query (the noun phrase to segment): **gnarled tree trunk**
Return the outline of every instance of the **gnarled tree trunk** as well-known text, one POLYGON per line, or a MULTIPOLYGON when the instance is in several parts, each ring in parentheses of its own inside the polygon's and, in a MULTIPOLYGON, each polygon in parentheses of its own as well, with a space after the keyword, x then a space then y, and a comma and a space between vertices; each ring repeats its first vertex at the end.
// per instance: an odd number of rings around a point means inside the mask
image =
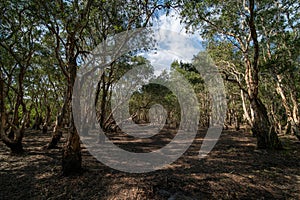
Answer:
POLYGON ((58 143, 60 140, 62 136, 63 121, 65 116, 66 116, 66 110, 68 106, 68 101, 67 103, 68 98, 67 96, 69 92, 67 92, 65 98, 64 103, 59 114, 57 115, 55 125, 53 130, 52 137, 48 145, 47 144, 47 149, 50 149, 57 148, 58 143))
MULTIPOLYGON (((295 135, 296 135, 298 139, 300 139, 300 135, 299 128, 297 122, 297 115, 295 115, 295 111, 292 112, 292 110, 288 104, 288 102, 285 94, 283 90, 281 85, 282 79, 280 75, 277 75, 276 78, 277 83, 276 84, 276 90, 278 94, 279 94, 281 98, 282 104, 285 110, 287 118, 287 125, 285 130, 285 134, 287 134, 290 132, 295 135)), ((297 102, 296 104, 294 100, 293 102, 294 108, 295 108, 295 104, 297 109, 297 102)), ((292 100, 293 100, 293 96, 291 95, 292 100)))
POLYGON ((82 163, 81 149, 80 144, 80 139, 77 131, 75 127, 74 122, 73 116, 71 116, 71 126, 69 127, 67 141, 65 145, 63 150, 62 161, 62 170, 64 175, 70 175, 79 173, 82 169, 81 163, 82 163))
POLYGON ((1 119, 1 128, 0 126, 1 136, 2 140, 6 146, 10 148, 12 154, 22 154, 24 151, 22 143, 22 140, 24 135, 25 129, 25 123, 22 124, 21 128, 18 129, 16 126, 13 126, 14 132, 14 138, 12 139, 8 138, 6 134, 3 127, 4 127, 5 121, 6 120, 1 119))
MULTIPOLYGON (((77 65, 75 55, 73 54, 72 47, 71 50, 68 55, 69 59, 68 66, 69 77, 68 82, 68 88, 67 101, 69 106, 67 107, 70 121, 68 132, 67 140, 65 144, 63 149, 62 162, 62 167, 63 173, 64 175, 68 175, 75 174, 81 172, 82 168, 81 164, 82 162, 80 143, 80 138, 77 131, 75 126, 73 113, 72 110, 72 101, 73 89, 76 77, 77 71, 77 65)), ((75 46, 75 39, 74 35, 70 35, 70 40, 75 46)), ((76 113, 80 113, 82 112, 78 112, 76 113)))
POLYGON ((257 140, 257 148, 262 149, 281 149, 282 145, 279 139, 275 130, 275 127, 272 126, 268 118, 268 116, 266 108, 261 101, 257 98, 258 99, 252 99, 250 102, 254 112, 254 119, 252 129, 253 134, 256 136, 257 140))
MULTIPOLYGON (((2 76, 2 72, 0 72, 0 120, 1 118, 0 127, 0 133, 2 141, 9 147, 13 155, 14 154, 20 154, 24 152, 22 142, 25 130, 25 125, 27 120, 26 117, 28 116, 25 108, 22 109, 25 111, 24 116, 22 122, 21 128, 18 129, 15 125, 10 122, 11 121, 6 122, 6 118, 4 102, 5 97, 4 88, 4 81, 2 76), (7 130, 7 128, 5 127, 7 123, 11 126, 13 134, 11 138, 6 134, 5 130, 7 130)), ((20 104, 22 103, 18 102, 15 104, 22 105, 20 104)), ((19 98, 18 98, 18 101, 23 100, 19 98)), ((13 122, 15 119, 14 117, 13 122)))
POLYGON ((268 149, 281 149, 282 145, 278 137, 274 127, 271 125, 269 120, 268 115, 266 108, 259 98, 258 96, 259 76, 259 68, 258 64, 259 58, 259 46, 256 27, 255 22, 255 12, 254 14, 255 5, 254 0, 249 0, 249 13, 250 15, 248 19, 248 25, 250 29, 250 34, 253 44, 253 48, 254 52, 252 62, 246 53, 245 56, 245 63, 246 71, 245 76, 251 108, 253 109, 254 118, 253 119, 252 130, 253 134, 257 136, 257 148, 268 149))

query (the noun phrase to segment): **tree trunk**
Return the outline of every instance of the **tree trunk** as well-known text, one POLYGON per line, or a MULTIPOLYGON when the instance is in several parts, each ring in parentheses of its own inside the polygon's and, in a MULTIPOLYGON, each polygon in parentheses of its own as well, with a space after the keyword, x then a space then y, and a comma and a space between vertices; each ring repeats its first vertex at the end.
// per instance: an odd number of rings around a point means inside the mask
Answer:
POLYGON ((245 118, 247 122, 252 128, 253 124, 253 111, 251 107, 250 110, 250 114, 249 114, 246 103, 244 92, 245 91, 241 90, 241 95, 242 105, 244 113, 244 120, 245 118))
POLYGON ((46 114, 44 122, 42 129, 42 131, 45 135, 47 133, 49 124, 50 124, 51 113, 51 109, 49 105, 47 105, 46 108, 46 114))
POLYGON ((241 120, 239 115, 238 112, 239 111, 234 110, 234 116, 235 126, 235 130, 239 131, 240 129, 240 124, 241 120))
POLYGON ((69 108, 71 101, 70 103, 70 98, 72 98, 72 95, 71 97, 68 95, 71 95, 72 91, 70 91, 70 87, 68 85, 67 90, 67 91, 65 94, 63 106, 61 108, 60 113, 56 116, 55 125, 53 129, 52 136, 52 137, 49 143, 46 147, 48 149, 58 148, 57 147, 58 143, 60 140, 62 136, 62 131, 64 124, 64 118, 69 115, 67 115, 68 111, 66 110, 69 108))
POLYGON ((273 102, 270 107, 271 116, 273 125, 275 127, 275 131, 278 133, 282 133, 282 127, 280 119, 278 119, 278 118, 275 113, 276 113, 277 108, 275 107, 274 102, 273 102))
POLYGON ((42 119, 41 116, 39 116, 38 112, 35 117, 35 121, 32 127, 33 130, 40 130, 40 127, 42 123, 42 119))
MULTIPOLYGON (((0 72, 0 118, 1 122, 0 123, 0 135, 2 140, 6 146, 10 148, 12 154, 20 154, 24 152, 22 142, 23 137, 25 128, 25 124, 26 118, 24 119, 23 124, 21 129, 16 129, 16 126, 12 125, 13 132, 14 134, 12 139, 7 136, 5 132, 6 118, 4 102, 5 97, 4 96, 4 81, 2 77, 2 72, 0 72)), ((27 114, 25 113, 24 113, 25 115, 27 114)))
POLYGON ((17 155, 22 154, 24 151, 22 143, 23 135, 24 137, 25 128, 23 127, 14 131, 15 135, 15 137, 12 141, 10 138, 8 138, 4 131, 3 126, 4 125, 2 122, 1 127, 1 136, 2 140, 6 146, 10 148, 12 154, 17 155))
POLYGON ((60 140, 62 136, 62 131, 64 119, 66 116, 67 108, 69 107, 68 104, 69 104, 68 101, 69 89, 66 90, 68 90, 65 94, 64 101, 63 105, 59 114, 57 115, 55 125, 53 130, 52 137, 48 145, 47 144, 47 149, 50 149, 57 148, 58 143, 60 140))
POLYGON ((257 136, 257 148, 262 149, 281 149, 282 145, 278 137, 274 127, 271 125, 269 120, 268 115, 266 108, 259 98, 258 96, 259 78, 259 68, 258 64, 259 58, 259 46, 257 32, 255 22, 255 0, 249 0, 249 12, 248 23, 250 30, 250 34, 253 44, 253 59, 250 60, 249 56, 246 52, 244 55, 246 69, 245 76, 251 108, 253 109, 254 118, 253 121, 252 130, 253 134, 257 136))
POLYGON ((254 112, 254 119, 252 129, 253 134, 255 134, 257 138, 257 148, 260 149, 282 149, 282 145, 275 131, 275 127, 272 126, 268 118, 267 111, 265 107, 262 102, 258 99, 256 99, 250 101, 252 107, 254 112))
POLYGON ((27 113, 26 105, 24 104, 23 97, 23 81, 25 73, 25 67, 22 65, 20 65, 20 72, 18 78, 18 90, 17 99, 14 108, 14 113, 12 121, 6 121, 6 114, 4 102, 5 101, 4 82, 3 76, 1 70, 0 73, 0 121, 1 119, 0 126, 0 135, 2 140, 10 149, 13 155, 14 154, 20 154, 24 152, 22 142, 25 130, 25 126, 27 122, 27 117, 29 116, 27 113), (19 114, 18 116, 20 104, 22 106, 23 116, 22 122, 21 124, 21 128, 16 128, 19 124, 19 114), (7 135, 5 130, 10 129, 5 127, 6 123, 10 128, 11 126, 11 129, 9 137, 7 135))
POLYGON ((292 117, 293 115, 293 121, 295 124, 294 129, 294 133, 296 137, 300 140, 300 124, 299 117, 298 104, 295 97, 292 92, 290 94, 293 105, 293 112, 292 117))
MULTIPOLYGON (((290 132, 289 131, 296 136, 297 136, 298 139, 300 139, 300 135, 299 128, 297 124, 297 115, 295 115, 295 109, 293 109, 293 111, 292 113, 292 109, 289 107, 287 99, 285 94, 282 88, 281 81, 282 83, 282 79, 280 75, 276 75, 276 82, 277 80, 276 86, 276 90, 279 95, 280 95, 282 102, 282 104, 285 110, 287 118, 287 125, 286 134, 290 132)), ((293 102, 293 97, 291 94, 291 96, 294 108, 295 108, 295 104, 297 108, 297 102, 296 104, 294 100, 293 102)))
MULTIPOLYGON (((81 151, 80 144, 80 138, 76 129, 74 122, 74 118, 72 110, 72 101, 73 89, 77 73, 77 64, 75 55, 74 55, 75 35, 71 35, 69 39, 71 45, 70 50, 67 57, 69 58, 68 67, 69 76, 68 83, 68 90, 67 97, 68 107, 67 114, 69 114, 69 124, 68 135, 66 143, 64 146, 63 150, 62 161, 62 170, 64 175, 71 175, 81 173, 82 169, 81 163, 82 163, 81 151)), ((73 98, 78 99, 78 96, 73 98)), ((82 112, 77 112, 80 113, 82 112)))
POLYGON ((82 170, 82 165, 81 167, 82 159, 81 154, 80 139, 77 131, 75 127, 74 122, 73 116, 71 116, 71 125, 69 128, 67 141, 64 147, 62 158, 62 167, 63 175, 67 176, 80 173, 82 170))
POLYGON ((108 95, 109 86, 105 79, 106 79, 106 76, 104 71, 101 78, 102 84, 101 83, 102 87, 101 86, 102 93, 100 105, 100 115, 99 122, 101 127, 105 132, 105 123, 107 115, 106 113, 107 109, 108 95))
POLYGON ((51 140, 50 141, 47 146, 47 149, 50 149, 57 148, 58 143, 60 140, 62 136, 62 129, 63 119, 63 115, 61 112, 56 118, 55 126, 54 127, 51 140))

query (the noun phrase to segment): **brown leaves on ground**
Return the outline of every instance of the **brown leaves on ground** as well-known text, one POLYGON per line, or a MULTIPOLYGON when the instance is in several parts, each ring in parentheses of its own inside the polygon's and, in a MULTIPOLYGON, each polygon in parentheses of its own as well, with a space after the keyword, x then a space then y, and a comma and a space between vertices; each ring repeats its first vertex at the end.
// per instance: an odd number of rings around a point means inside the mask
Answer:
POLYGON ((300 157, 299 150, 300 144, 296 142, 296 138, 289 136, 281 136, 286 148, 281 151, 255 151, 255 139, 241 131, 224 131, 217 145, 205 159, 199 160, 197 156, 206 130, 201 130, 194 142, 186 153, 174 163, 161 170, 143 174, 130 174, 116 171, 102 164, 95 159, 83 148, 83 166, 85 170, 81 176, 65 177, 61 175, 61 149, 45 150, 41 148, 46 144, 50 137, 49 133, 45 135, 39 132, 27 131, 24 140, 25 154, 21 156, 12 156, 4 144, 0 143, 0 178, 1 182, 0 199, 103 199, 108 200, 133 199, 160 199, 179 200, 202 199, 300 199, 300 157))

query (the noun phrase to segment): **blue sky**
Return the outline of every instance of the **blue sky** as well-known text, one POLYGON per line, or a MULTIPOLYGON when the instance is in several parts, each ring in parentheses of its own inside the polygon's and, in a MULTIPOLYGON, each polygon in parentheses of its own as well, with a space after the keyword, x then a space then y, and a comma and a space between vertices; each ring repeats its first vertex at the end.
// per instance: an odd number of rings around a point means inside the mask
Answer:
POLYGON ((179 14, 172 10, 169 16, 161 15, 155 20, 154 25, 156 32, 158 44, 157 51, 153 51, 148 53, 142 53, 141 55, 148 59, 151 63, 155 69, 155 74, 158 75, 161 71, 165 70, 169 70, 172 62, 176 60, 181 60, 184 62, 191 62, 194 54, 195 56, 199 51, 203 50, 201 43, 202 40, 198 33, 194 34, 186 33, 186 30, 183 24, 180 23, 179 14))

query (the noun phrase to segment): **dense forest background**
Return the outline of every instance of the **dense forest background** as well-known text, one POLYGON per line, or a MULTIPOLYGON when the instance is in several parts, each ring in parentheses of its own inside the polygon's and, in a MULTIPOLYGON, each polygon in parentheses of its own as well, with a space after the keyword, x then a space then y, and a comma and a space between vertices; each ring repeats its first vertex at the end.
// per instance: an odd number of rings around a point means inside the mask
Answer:
MULTIPOLYGON (((78 70, 82 67, 82 63, 100 43, 124 31, 153 26, 161 15, 169 17, 172 12, 177 13, 188 34, 196 34, 203 39, 205 50, 213 60, 225 84, 227 107, 224 131, 235 136, 231 131, 236 131, 240 141, 246 138, 255 143, 255 147, 244 151, 257 151, 263 154, 256 159, 281 159, 281 163, 288 162, 290 154, 284 156, 279 153, 288 149, 299 149, 300 131, 300 119, 299 114, 300 98, 300 3, 296 0, 280 0, 276 1, 266 0, 215 1, 211 0, 197 1, 179 0, 181 1, 145 0, 134 1, 128 0, 79 0, 69 1, 65 0, 43 1, 3 0, 0 4, 2 14, 0 20, 0 115, 1 147, 12 154, 9 159, 16 160, 27 155, 29 150, 27 137, 36 142, 43 138, 40 152, 50 152, 59 148, 61 164, 60 172, 65 176, 83 173, 83 149, 77 129, 89 132, 99 125, 106 134, 112 136, 122 133, 122 128, 117 125, 112 115, 113 109, 110 103, 114 84, 129 70, 146 63, 149 73, 154 71, 149 60, 140 55, 129 53, 106 66, 95 88, 95 98, 96 116, 89 116, 89 110, 83 111, 82 118, 87 119, 91 117, 97 119, 97 125, 76 127, 74 123, 72 100, 74 85, 78 70), (275 153, 268 157, 267 151, 275 153)), ((164 123, 165 135, 177 130, 181 119, 180 106, 176 96, 167 88, 158 84, 149 84, 143 86, 130 97, 130 121, 139 124, 149 124, 151 120, 150 109, 153 105, 160 104, 166 111, 167 119, 164 123)), ((208 128, 211 112, 211 97, 203 79, 193 64, 179 60, 174 60, 169 71, 165 71, 155 78, 162 80, 168 79, 176 72, 182 74, 191 85, 198 99, 200 116, 199 130, 208 128)), ((293 160, 299 164, 299 156, 293 160)), ((291 192, 291 199, 296 198, 291 192)), ((209 196, 216 198, 220 196, 209 196)))

